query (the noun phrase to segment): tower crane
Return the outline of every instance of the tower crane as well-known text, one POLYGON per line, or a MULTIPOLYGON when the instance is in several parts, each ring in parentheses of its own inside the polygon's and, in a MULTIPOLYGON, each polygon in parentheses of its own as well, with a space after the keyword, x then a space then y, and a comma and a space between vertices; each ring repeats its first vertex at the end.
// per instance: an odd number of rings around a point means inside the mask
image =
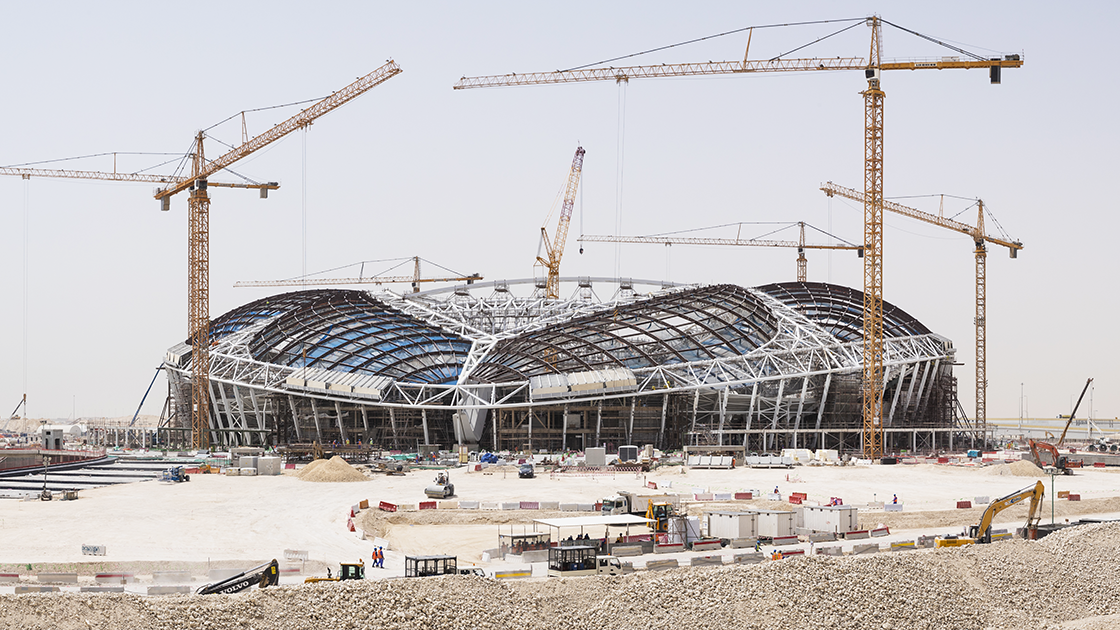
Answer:
MULTIPOLYGON (((885 210, 968 235, 973 240, 975 260, 975 314, 974 318, 976 358, 975 364, 976 410, 976 427, 982 431, 986 430, 986 262, 988 243, 1006 247, 1014 260, 1024 245, 1018 241, 1010 241, 990 236, 985 233, 984 217, 985 213, 983 200, 978 200, 977 224, 973 226, 951 219, 914 209, 885 199, 882 206, 885 210)), ((821 186, 821 190, 830 197, 839 196, 865 203, 865 194, 829 182, 821 186)))
POLYGON ((764 60, 749 60, 751 27, 743 60, 618 67, 584 67, 560 71, 468 77, 461 78, 452 88, 457 89, 603 81, 627 82, 631 79, 734 74, 860 70, 864 72, 868 88, 861 93, 864 99, 864 172, 865 176, 864 239, 864 279, 862 389, 862 432, 864 457, 875 458, 882 455, 883 425, 882 419, 883 365, 882 253, 883 173, 883 107, 885 95, 881 85, 881 72, 888 70, 988 69, 991 84, 1000 84, 1001 69, 1022 67, 1022 57, 1017 54, 986 58, 886 21, 878 16, 859 19, 843 31, 865 22, 872 30, 868 58, 852 57, 786 59, 782 56, 764 60), (881 55, 881 30, 883 22, 972 58, 951 57, 935 59, 884 61, 881 55))
POLYGON ((202 450, 209 447, 209 417, 210 399, 209 376, 209 198, 208 187, 260 188, 262 198, 267 197, 267 190, 278 188, 278 184, 232 183, 210 182, 209 177, 231 166, 241 159, 299 129, 305 128, 321 117, 403 71, 393 59, 385 64, 259 135, 247 140, 214 160, 206 159, 204 151, 205 131, 197 132, 191 152, 191 171, 189 175, 166 176, 131 173, 15 168, 0 168, 0 174, 22 176, 25 180, 34 177, 53 177, 118 181, 152 182, 164 185, 154 193, 163 211, 170 210, 170 198, 181 191, 189 191, 188 248, 188 329, 192 353, 192 402, 191 407, 192 447, 202 450))
POLYGON ((545 250, 544 258, 538 253, 535 265, 546 269, 545 294, 546 299, 559 299, 560 265, 564 250, 571 216, 580 179, 585 151, 580 145, 576 150, 569 173, 559 219, 553 241, 550 244, 546 226, 542 226, 540 238, 545 250))
POLYGON ((632 243, 672 245, 677 244, 731 246, 766 247, 797 248, 798 252, 797 265, 797 282, 807 282, 807 260, 804 255, 805 249, 842 250, 855 250, 862 256, 863 247, 851 244, 843 245, 825 245, 809 244, 805 242, 805 222, 797 222, 799 229, 799 241, 763 239, 717 238, 662 236, 623 236, 601 235, 582 235, 577 241, 585 242, 632 243))
POLYGON ((421 257, 415 256, 411 259, 414 264, 414 273, 410 276, 365 276, 342 278, 319 278, 303 277, 281 280, 257 281, 239 281, 234 284, 234 288, 257 287, 325 286, 332 286, 362 284, 412 283, 413 293, 420 291, 419 284, 433 282, 465 282, 469 284, 484 278, 477 273, 466 276, 432 277, 421 277, 421 257))

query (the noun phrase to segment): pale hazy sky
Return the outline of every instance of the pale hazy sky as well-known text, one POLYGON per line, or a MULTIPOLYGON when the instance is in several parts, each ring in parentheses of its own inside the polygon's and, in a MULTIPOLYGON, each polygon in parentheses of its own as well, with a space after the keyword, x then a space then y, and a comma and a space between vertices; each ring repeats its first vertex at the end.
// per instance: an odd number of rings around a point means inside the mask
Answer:
MULTIPOLYGON (((319 270, 359 261, 419 255, 453 269, 494 279, 531 276, 539 227, 563 184, 577 141, 587 150, 582 192, 563 266, 564 275, 614 275, 614 246, 589 244, 579 256, 577 234, 610 233, 616 226, 620 87, 611 83, 452 91, 460 76, 562 69, 751 25, 880 15, 893 23, 982 52, 1023 52, 1024 68, 1004 71, 1002 86, 990 86, 986 70, 886 73, 885 187, 888 197, 943 193, 983 199, 1010 236, 1026 245, 1018 260, 993 247, 988 264, 988 416, 1017 417, 1022 384, 1032 416, 1066 414, 1087 377, 1096 377, 1092 406, 1096 418, 1120 416, 1117 269, 1117 102, 1113 3, 918 3, 582 2, 557 3, 191 3, 17 3, 6 6, 4 133, 0 166, 105 152, 185 153, 195 132, 240 111, 323 96, 394 58, 405 72, 314 124, 234 166, 238 173, 283 184, 266 202, 250 191, 212 189, 211 316, 267 294, 266 290, 232 289, 235 280, 289 277, 300 272, 302 198, 308 199, 308 269, 319 270), (301 186, 306 141, 306 190, 301 186)), ((2 177, 0 181, 0 358, 0 416, 17 404, 26 380, 32 417, 131 415, 166 349, 186 337, 186 197, 178 195, 169 214, 159 212, 152 185, 2 177), (24 372, 24 215, 27 211, 27 366, 24 372)), ((804 221, 859 242, 862 214, 854 203, 827 199, 817 188, 824 180, 862 189, 863 77, 857 72, 632 81, 626 89, 621 221, 623 234, 650 234, 742 221, 804 221)), ((888 214, 885 241, 885 297, 957 344, 961 403, 973 410, 973 255, 969 238, 888 214)), ((756 285, 796 279, 792 250, 672 247, 631 245, 622 249, 621 272, 627 276, 756 285)), ((747 35, 739 34, 637 58, 645 64, 742 59, 747 35)), ((751 58, 769 58, 839 29, 842 24, 754 32, 751 58)), ((861 263, 853 254, 809 252, 809 279, 862 287, 861 263)), ((870 31, 861 26, 793 56, 866 56, 870 31)), ((954 55, 889 26, 884 32, 884 59, 954 55)), ((273 110, 248 115, 253 136, 295 111, 273 110)), ((118 169, 131 172, 173 157, 119 157, 118 169)), ((211 132, 221 142, 238 144, 241 126, 230 123, 211 132)), ((167 389, 161 377, 143 412, 158 413, 167 389)), ((111 171, 111 157, 56 165, 111 171)), ((902 202, 936 213, 937 200, 907 198, 902 202)), ((969 204, 953 200, 945 210, 955 214, 969 204)), ((223 152, 211 141, 208 156, 223 152)))

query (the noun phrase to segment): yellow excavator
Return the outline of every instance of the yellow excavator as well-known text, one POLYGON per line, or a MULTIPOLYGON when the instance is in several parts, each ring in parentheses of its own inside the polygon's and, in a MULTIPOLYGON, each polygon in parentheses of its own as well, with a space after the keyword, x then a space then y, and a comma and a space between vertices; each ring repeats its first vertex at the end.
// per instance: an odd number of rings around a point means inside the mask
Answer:
POLYGON ((364 563, 362 559, 357 563, 340 563, 340 567, 337 576, 332 576, 329 568, 327 569, 328 577, 309 577, 305 579, 305 583, 334 582, 352 580, 365 580, 364 563))
POLYGON ((1039 480, 1033 485, 992 501, 984 512, 978 525, 969 526, 967 536, 953 536, 939 537, 935 539, 935 547, 956 547, 971 544, 991 542, 991 524, 996 514, 1029 498, 1031 503, 1026 523, 1023 529, 1025 538, 1034 539, 1038 530, 1038 525, 1041 515, 1041 507, 1044 491, 1044 484, 1039 480))

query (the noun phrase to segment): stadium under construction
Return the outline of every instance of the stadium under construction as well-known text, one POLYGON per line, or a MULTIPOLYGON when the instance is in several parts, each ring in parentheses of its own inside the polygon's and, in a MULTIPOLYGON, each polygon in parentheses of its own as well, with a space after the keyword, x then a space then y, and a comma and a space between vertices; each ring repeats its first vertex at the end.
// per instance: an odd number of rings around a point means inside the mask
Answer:
MULTIPOLYGON (((224 445, 357 444, 411 450, 425 444, 502 450, 547 449, 551 451, 626 444, 652 444, 662 449, 692 448, 761 451, 801 447, 861 451, 862 292, 824 283, 792 282, 749 288, 733 285, 687 285, 601 278, 563 278, 572 290, 570 299, 546 299, 534 280, 481 283, 407 294, 328 289, 303 290, 256 300, 214 319, 210 329, 210 442, 224 445)), ((984 436, 958 412, 953 344, 895 306, 885 303, 884 450, 927 452, 978 442, 984 436)), ((171 388, 163 428, 170 441, 190 435, 191 345, 183 342, 169 349, 163 365, 171 388)))

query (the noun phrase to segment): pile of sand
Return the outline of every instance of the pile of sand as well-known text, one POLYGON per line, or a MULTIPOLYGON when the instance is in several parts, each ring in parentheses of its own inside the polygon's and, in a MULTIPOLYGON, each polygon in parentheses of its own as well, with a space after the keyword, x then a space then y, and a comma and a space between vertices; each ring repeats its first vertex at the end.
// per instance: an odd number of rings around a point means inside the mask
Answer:
POLYGON ((315 482, 349 482, 366 481, 367 477, 360 471, 353 467, 338 455, 328 459, 318 459, 305 466, 297 475, 301 480, 315 482))
POLYGON ((1031 477, 1037 478, 1046 476, 1042 469, 1030 461, 1025 460, 1021 460, 1010 464, 1001 464, 985 468, 983 473, 996 476, 1008 476, 1031 477))

